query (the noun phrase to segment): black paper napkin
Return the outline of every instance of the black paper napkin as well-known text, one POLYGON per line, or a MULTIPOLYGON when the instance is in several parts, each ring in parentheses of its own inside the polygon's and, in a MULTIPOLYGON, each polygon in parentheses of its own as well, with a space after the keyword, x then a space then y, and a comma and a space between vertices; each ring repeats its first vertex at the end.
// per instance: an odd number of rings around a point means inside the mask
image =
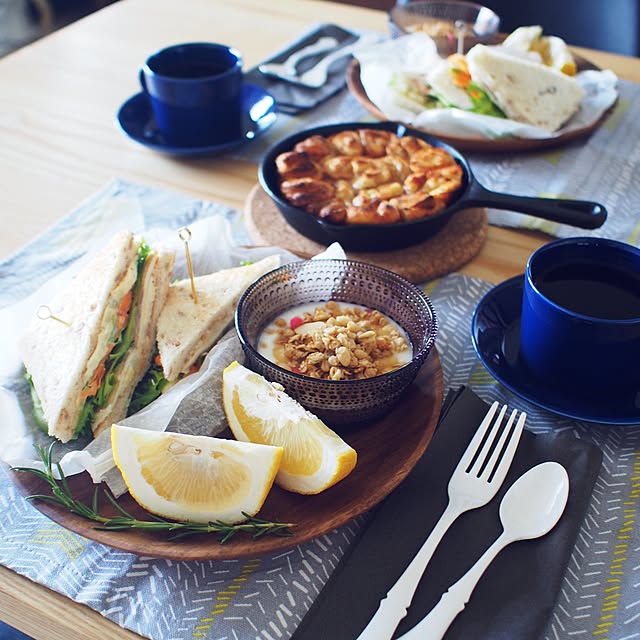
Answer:
MULTIPOLYGON (((346 81, 346 70, 350 60, 350 56, 345 56, 342 60, 337 60, 331 68, 327 83, 320 88, 316 89, 305 88, 261 73, 256 66, 245 73, 245 81, 261 86, 273 96, 279 109, 287 113, 295 113, 313 108, 317 106, 344 88, 346 81)), ((323 24, 294 43, 285 50, 263 62, 282 62, 298 50, 316 42, 321 37, 329 36, 335 38, 343 46, 355 41, 359 38, 355 33, 333 24, 323 24)), ((311 56, 302 60, 297 67, 299 71, 303 72, 313 66, 329 53, 325 53, 311 56)))
MULTIPOLYGON (((463 514, 448 531, 431 559, 405 619, 400 624, 393 638, 398 638, 421 620, 437 603, 444 592, 466 572, 500 533, 499 503, 511 484, 529 468, 548 460, 557 461, 566 468, 570 481, 569 498, 564 514, 554 529, 541 539, 515 542, 501 552, 479 581, 467 605, 448 629, 445 640, 468 640, 475 637, 484 640, 539 640, 555 603, 602 460, 602 452, 595 446, 564 434, 535 435, 525 430, 512 466, 498 495, 486 506, 463 514)), ((447 395, 438 428, 425 454, 402 484, 377 508, 361 537, 333 574, 294 634, 291 640, 355 640, 378 608, 379 603, 415 555, 446 507, 449 478, 489 406, 472 391, 464 387, 447 395)))

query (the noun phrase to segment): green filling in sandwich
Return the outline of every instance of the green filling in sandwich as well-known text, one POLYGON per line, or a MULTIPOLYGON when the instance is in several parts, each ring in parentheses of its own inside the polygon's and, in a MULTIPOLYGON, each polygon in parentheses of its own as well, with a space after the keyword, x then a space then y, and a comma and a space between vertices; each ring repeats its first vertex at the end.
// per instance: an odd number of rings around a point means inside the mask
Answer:
MULTIPOLYGON (((136 326, 136 319, 143 274, 146 261, 152 251, 144 241, 138 246, 136 260, 137 277, 132 292, 132 299, 128 314, 127 324, 119 332, 114 324, 113 338, 115 342, 113 347, 104 363, 105 370, 100 384, 95 394, 87 397, 81 410, 72 438, 91 435, 91 429, 94 417, 97 411, 106 406, 110 395, 117 382, 118 370, 126 354, 133 344, 136 326)), ((44 415, 41 401, 34 386, 31 374, 27 373, 25 377, 30 387, 30 392, 33 404, 33 413, 35 422, 43 431, 48 432, 48 425, 44 415)))
POLYGON ((84 405, 78 421, 74 437, 90 434, 94 416, 97 411, 105 406, 117 382, 118 370, 127 352, 132 346, 135 333, 135 326, 143 272, 146 261, 151 251, 149 246, 143 241, 139 246, 137 252, 137 277, 132 294, 132 301, 126 326, 116 338, 114 346, 105 363, 105 372, 101 383, 96 394, 87 398, 84 405))
POLYGON ((158 358, 154 357, 151 367, 147 371, 145 375, 135 388, 131 402, 127 413, 131 415, 139 411, 160 396, 171 383, 165 378, 161 364, 158 363, 158 358))

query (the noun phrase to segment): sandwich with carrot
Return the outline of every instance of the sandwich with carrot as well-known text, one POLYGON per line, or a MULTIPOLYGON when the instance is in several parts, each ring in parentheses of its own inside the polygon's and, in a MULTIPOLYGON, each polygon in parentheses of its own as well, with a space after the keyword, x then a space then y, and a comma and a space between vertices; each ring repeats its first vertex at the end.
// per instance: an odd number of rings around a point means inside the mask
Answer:
POLYGON ((19 339, 18 346, 31 387, 34 410, 37 422, 50 435, 64 443, 81 436, 96 435, 103 429, 125 417, 135 388, 150 366, 155 349, 157 320, 167 298, 175 255, 171 252, 156 251, 127 230, 118 234, 75 275, 67 287, 46 303, 49 313, 46 319, 34 318, 19 339))
POLYGON ((130 414, 143 408, 184 377, 199 370, 206 355, 232 323, 239 298, 253 281, 281 265, 279 256, 273 255, 249 264, 195 277, 192 283, 190 278, 171 283, 166 301, 158 317, 157 326, 157 348, 150 367, 136 388, 130 408, 130 414))
POLYGON ((516 28, 501 45, 476 44, 465 55, 455 54, 443 59, 425 74, 396 72, 391 82, 396 103, 416 113, 429 109, 452 108, 479 114, 508 119, 543 129, 550 133, 557 131, 577 112, 585 92, 575 77, 576 63, 564 41, 554 36, 543 36, 541 26, 516 28))

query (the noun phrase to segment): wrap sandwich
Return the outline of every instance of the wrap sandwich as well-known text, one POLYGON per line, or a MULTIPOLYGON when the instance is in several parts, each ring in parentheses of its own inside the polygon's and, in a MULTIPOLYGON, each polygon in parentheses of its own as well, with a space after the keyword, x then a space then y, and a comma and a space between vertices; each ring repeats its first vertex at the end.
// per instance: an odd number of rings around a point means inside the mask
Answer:
POLYGON ((440 60, 425 74, 397 71, 390 82, 395 103, 417 113, 429 109, 451 108, 511 120, 543 129, 550 133, 557 131, 578 111, 585 92, 576 78, 576 64, 564 41, 554 36, 542 36, 542 27, 521 27, 508 36, 502 45, 475 44, 466 55, 455 54, 440 60))

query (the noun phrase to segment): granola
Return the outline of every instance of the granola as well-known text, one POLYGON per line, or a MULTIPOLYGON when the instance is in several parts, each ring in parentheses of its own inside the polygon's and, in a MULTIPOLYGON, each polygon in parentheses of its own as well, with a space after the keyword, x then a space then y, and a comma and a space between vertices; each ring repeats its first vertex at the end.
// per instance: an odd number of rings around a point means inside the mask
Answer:
POLYGON ((286 317, 278 317, 264 333, 261 339, 261 352, 277 364, 292 371, 312 377, 333 380, 354 380, 374 377, 401 367, 411 359, 412 349, 402 329, 394 322, 379 311, 356 305, 343 306, 334 300, 318 305, 296 309, 286 317))

